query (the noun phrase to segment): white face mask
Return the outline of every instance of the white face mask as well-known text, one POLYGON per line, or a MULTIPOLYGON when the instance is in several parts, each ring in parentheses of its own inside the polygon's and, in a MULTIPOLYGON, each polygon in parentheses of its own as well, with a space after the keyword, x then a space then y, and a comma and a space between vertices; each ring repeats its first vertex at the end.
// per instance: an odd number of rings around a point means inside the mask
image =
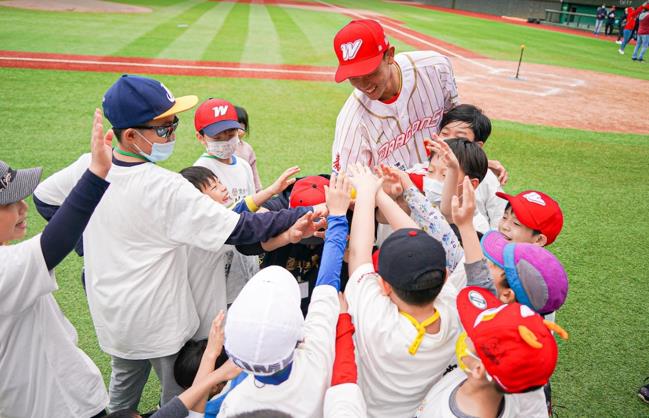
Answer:
POLYGON ((227 141, 206 141, 206 147, 207 153, 216 157, 220 159, 228 159, 234 154, 236 146, 239 142, 239 138, 236 134, 227 141))
POLYGON ((443 182, 425 176, 423 180, 423 190, 426 197, 430 202, 438 206, 441 202, 443 187, 443 182))

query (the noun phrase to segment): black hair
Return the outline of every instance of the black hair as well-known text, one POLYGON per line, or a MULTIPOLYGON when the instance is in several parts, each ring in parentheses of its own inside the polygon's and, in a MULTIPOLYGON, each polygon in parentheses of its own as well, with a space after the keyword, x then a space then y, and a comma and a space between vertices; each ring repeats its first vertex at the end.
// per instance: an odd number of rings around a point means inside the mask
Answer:
POLYGON ((250 129, 248 114, 245 108, 244 108, 240 106, 235 106, 235 109, 237 114, 238 122, 245 125, 245 129, 244 129, 248 134, 250 129))
MULTIPOLYGON (((196 376, 202 357, 207 345, 207 339, 198 341, 190 340, 186 342, 179 352, 174 363, 174 377, 179 386, 185 389, 191 387, 196 376)), ((223 365, 228 359, 224 349, 217 358, 215 364, 215 369, 223 365)))
POLYGON ((140 416, 137 412, 131 409, 123 409, 116 411, 104 416, 104 418, 139 418, 140 416))
POLYGON ((441 123, 440 130, 445 126, 453 122, 463 122, 468 124, 474 133, 475 141, 486 143, 487 140, 491 133, 492 128, 490 119, 483 113, 481 109, 473 105, 467 104, 461 104, 451 109, 443 115, 441 123))
POLYGON ((482 148, 476 143, 464 138, 455 138, 446 140, 446 142, 455 155, 463 172, 471 179, 476 178, 481 182, 487 174, 488 166, 488 160, 486 155, 482 148))
POLYGON ((121 142, 122 134, 125 129, 122 129, 113 127, 112 130, 114 134, 114 136, 117 140, 120 144, 121 142))
POLYGON ((192 166, 193 167, 188 167, 181 170, 180 174, 198 189, 202 191, 202 189, 209 186, 211 180, 218 181, 218 177, 210 170, 204 167, 192 166))
POLYGON ((292 418, 292 416, 284 412, 268 409, 246 412, 235 415, 233 418, 292 418))
MULTIPOLYGON (((537 236, 541 234, 541 232, 540 230, 532 229, 532 234, 533 236, 537 236)), ((511 203, 508 201, 504 211, 504 213, 508 211, 507 210, 511 208, 511 203)), ((513 210, 512 211, 513 213, 513 210)))
POLYGON ((409 305, 420 306, 424 306, 434 301, 441 291, 445 281, 446 271, 434 270, 429 272, 424 273, 417 278, 418 282, 420 280, 435 283, 432 288, 421 290, 405 290, 393 286, 392 288, 394 292, 401 300, 409 305))

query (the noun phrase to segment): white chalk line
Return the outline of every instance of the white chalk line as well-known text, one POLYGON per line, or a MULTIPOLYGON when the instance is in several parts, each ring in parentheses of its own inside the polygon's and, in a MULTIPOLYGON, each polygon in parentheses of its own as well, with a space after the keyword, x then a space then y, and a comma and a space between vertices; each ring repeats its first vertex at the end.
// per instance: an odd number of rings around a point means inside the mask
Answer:
MULTIPOLYGON (((499 75, 502 73, 511 73, 511 69, 494 67, 471 58, 465 57, 455 52, 416 36, 402 31, 393 25, 386 22, 382 22, 383 26, 406 37, 414 40, 446 54, 487 70, 489 74, 499 75)), ((559 93, 563 90, 558 87, 549 87, 546 89, 534 90, 513 88, 494 85, 481 85, 481 87, 489 87, 498 90, 502 90, 531 95, 544 96, 554 95, 559 93)), ((533 75, 552 78, 557 78, 551 83, 573 87, 578 87, 586 84, 584 80, 578 79, 566 79, 561 76, 548 73, 543 73, 531 71, 526 71, 525 75, 533 75)), ((316 0, 320 3, 337 10, 342 14, 349 14, 359 18, 372 18, 371 14, 366 15, 328 3, 322 0, 316 0)), ((457 77, 456 75, 456 80, 462 80, 469 82, 467 78, 457 77)), ((481 77, 486 78, 486 76, 481 77)))
POLYGON ((41 58, 19 57, 12 57, 0 56, 0 61, 20 61, 33 62, 54 63, 71 64, 94 65, 109 65, 130 66, 144 68, 182 69, 201 70, 215 70, 253 72, 290 74, 319 75, 324 75, 333 77, 334 72, 330 71, 304 70, 278 69, 245 67, 211 66, 200 66, 194 65, 172 64, 140 63, 116 61, 100 61, 75 59, 41 58))

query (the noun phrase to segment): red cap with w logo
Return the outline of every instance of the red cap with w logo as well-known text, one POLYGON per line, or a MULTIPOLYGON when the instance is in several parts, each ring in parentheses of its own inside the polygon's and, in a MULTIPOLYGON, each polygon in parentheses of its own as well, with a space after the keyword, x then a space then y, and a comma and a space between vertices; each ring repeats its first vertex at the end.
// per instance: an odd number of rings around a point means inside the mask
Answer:
POLYGON ((340 30, 336 35, 334 39, 334 47, 339 63, 335 76, 335 82, 341 82, 351 77, 363 76, 372 73, 379 65, 385 51, 389 48, 389 44, 385 35, 383 28, 377 21, 369 19, 353 20, 340 30))

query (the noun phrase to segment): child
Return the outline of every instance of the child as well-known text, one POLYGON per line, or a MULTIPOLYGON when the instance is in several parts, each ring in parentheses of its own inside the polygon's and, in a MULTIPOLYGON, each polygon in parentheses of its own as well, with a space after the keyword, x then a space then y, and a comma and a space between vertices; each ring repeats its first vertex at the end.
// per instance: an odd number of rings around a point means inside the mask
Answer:
MULTIPOLYGON (((490 119, 477 107, 467 103, 457 106, 445 113, 442 119, 440 131, 438 138, 444 140, 462 137, 474 142, 483 148, 492 130, 490 119)), ((504 211, 504 203, 496 197, 496 192, 502 192, 501 182, 503 185, 507 180, 507 173, 501 163, 495 160, 488 160, 489 169, 485 177, 476 190, 476 205, 478 210, 488 221, 491 229, 495 229, 504 211), (498 172, 498 178, 494 173, 498 172)))
POLYGON ((459 367, 446 375, 433 387, 417 411, 416 418, 470 416, 497 416, 502 418, 519 417, 547 418, 547 410, 541 405, 531 410, 524 405, 523 398, 514 395, 536 390, 548 382, 556 366, 558 355, 557 345, 550 330, 555 330, 562 338, 567 339, 567 333, 556 324, 545 321, 526 306, 517 303, 503 305, 488 291, 475 287, 469 287, 460 292, 457 299, 457 309, 465 331, 459 337, 456 344, 456 356, 459 367))
POLYGON ((251 167, 245 159, 234 156, 236 146, 239 142, 238 133, 241 127, 238 121, 236 110, 232 104, 222 99, 209 99, 200 105, 196 111, 194 117, 197 138, 206 150, 193 165, 209 168, 218 177, 220 182, 226 186, 233 202, 237 202, 246 196, 254 194, 256 190, 251 167))
POLYGON ((515 195, 510 195, 500 192, 495 194, 508 202, 502 218, 498 224, 498 230, 508 241, 533 243, 542 247, 553 243, 561 231, 563 224, 563 216, 560 206, 549 196, 539 191, 528 190, 515 195))
POLYGON ((455 305, 456 290, 452 285, 444 285, 447 273, 445 251, 440 243, 417 228, 415 222, 381 189, 381 181, 366 167, 351 166, 350 170, 356 193, 355 207, 351 233, 349 262, 350 276, 345 292, 355 327, 358 358, 359 385, 367 404, 368 416, 411 417, 417 405, 429 390, 442 376, 452 358, 459 325, 455 305), (382 245, 378 261, 378 274, 372 264, 374 217, 376 203, 395 231, 382 245))
MULTIPOLYGON (((199 319, 199 327, 192 338, 198 340, 206 338, 212 319, 219 310, 227 308, 234 300, 247 280, 258 271, 258 264, 249 262, 249 258, 241 254, 231 245, 225 245, 218 251, 208 251, 192 246, 187 248, 188 266, 188 278, 199 319), (232 279, 233 272, 232 266, 238 263, 239 267, 237 281, 232 279)), ((231 202, 227 189, 222 185, 216 175, 207 168, 194 166, 182 170, 180 174, 193 184, 196 188, 216 202, 224 205, 231 202)), ((253 212, 271 196, 276 192, 280 192, 295 180, 287 178, 292 174, 293 169, 288 169, 268 188, 252 196, 246 196, 232 208, 236 213, 253 212)), ((305 235, 310 235, 307 219, 312 219, 312 215, 304 215, 296 224, 280 235, 261 244, 263 248, 269 251, 292 242, 297 242, 305 235)))
MULTIPOLYGON (((200 105, 196 111, 194 117, 197 138, 206 150, 193 165, 209 168, 218 178, 220 183, 226 187, 232 202, 237 202, 255 193, 254 179, 251 168, 247 161, 234 155, 235 146, 239 141, 238 132, 241 127, 238 121, 236 110, 232 104, 222 99, 209 99, 200 105)), ((228 305, 232 302, 247 280, 258 271, 259 260, 258 256, 253 256, 238 254, 235 258, 231 252, 230 259, 226 264, 229 274, 227 285, 229 290, 228 305)), ((265 193, 264 201, 283 190, 274 185, 269 189, 271 194, 265 193)), ((299 172, 299 167, 292 167, 291 174, 299 172)), ((296 180, 292 179, 284 186, 284 188, 296 180)), ((257 203, 253 202, 256 211, 257 203)))
POLYGON ((236 146, 235 150, 235 154, 248 162, 252 170, 255 187, 256 192, 260 191, 262 187, 257 167, 257 162, 256 155, 251 145, 242 139, 249 134, 250 128, 247 111, 243 107, 235 106, 238 121, 242 127, 238 131, 239 141, 236 146))
POLYGON ((350 203, 351 186, 345 176, 333 175, 327 190, 327 204, 329 209, 328 226, 321 265, 306 320, 300 309, 300 290, 293 276, 282 267, 273 266, 263 269, 248 282, 229 310, 225 331, 225 348, 229 358, 241 368, 251 373, 248 377, 229 393, 222 405, 219 418, 232 417, 244 411, 252 411, 271 407, 298 417, 321 416, 324 396, 331 379, 331 371, 334 360, 335 331, 340 309, 338 293, 340 283, 339 274, 347 239, 347 221, 345 215, 350 203))

